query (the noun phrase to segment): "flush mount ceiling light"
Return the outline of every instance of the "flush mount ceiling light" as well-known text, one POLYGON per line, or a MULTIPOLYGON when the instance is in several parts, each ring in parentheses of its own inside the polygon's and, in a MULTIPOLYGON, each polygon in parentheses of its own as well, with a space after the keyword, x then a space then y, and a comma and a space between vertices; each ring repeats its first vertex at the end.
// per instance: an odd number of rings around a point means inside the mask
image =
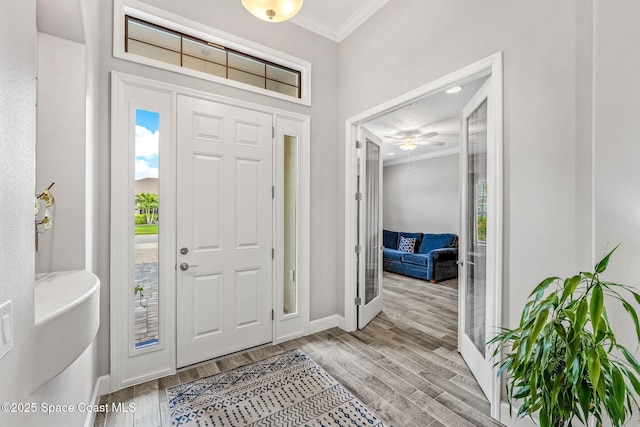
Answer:
POLYGON ((262 20, 269 22, 282 22, 290 19, 296 15, 300 10, 303 4, 303 0, 241 0, 242 5, 252 14, 262 20))
POLYGON ((405 142, 398 147, 404 151, 411 151, 417 148, 418 146, 415 142, 411 141, 407 141, 409 142, 405 142))
POLYGON ((463 89, 462 88, 461 86, 455 86, 451 88, 447 90, 446 89, 446 93, 450 94, 454 94, 459 92, 463 89))

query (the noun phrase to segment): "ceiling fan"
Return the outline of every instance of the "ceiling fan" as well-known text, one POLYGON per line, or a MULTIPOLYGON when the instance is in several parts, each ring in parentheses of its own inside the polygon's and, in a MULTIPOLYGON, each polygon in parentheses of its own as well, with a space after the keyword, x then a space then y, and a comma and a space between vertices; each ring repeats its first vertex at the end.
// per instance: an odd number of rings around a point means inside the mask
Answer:
POLYGON ((438 132, 433 132, 423 133, 418 130, 410 130, 408 131, 403 131, 395 135, 388 135, 387 138, 398 140, 399 148, 405 151, 411 151, 421 145, 424 146, 441 146, 446 143, 439 141, 432 141, 428 139, 438 136, 438 132))

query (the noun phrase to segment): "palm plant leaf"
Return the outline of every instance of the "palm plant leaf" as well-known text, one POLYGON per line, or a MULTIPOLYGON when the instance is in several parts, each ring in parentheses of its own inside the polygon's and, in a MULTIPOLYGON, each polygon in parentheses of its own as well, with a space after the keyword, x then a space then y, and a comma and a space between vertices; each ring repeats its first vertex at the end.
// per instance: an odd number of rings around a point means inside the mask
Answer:
POLYGON ((498 376, 507 375, 507 395, 511 412, 514 401, 518 400, 518 417, 537 417, 541 426, 567 426, 575 419, 585 422, 591 416, 600 424, 605 417, 616 427, 624 426, 637 406, 636 396, 640 394, 640 364, 631 352, 618 343, 607 314, 606 300, 618 300, 634 325, 637 338, 640 343, 640 321, 635 306, 640 306, 640 294, 629 286, 600 280, 599 275, 607 269, 617 246, 595 265, 593 272, 582 272, 569 278, 549 277, 538 284, 530 294, 521 316, 519 325, 514 329, 504 329, 487 344, 493 347, 493 357, 503 356, 496 364, 498 376), (631 299, 625 299, 625 293, 630 295, 631 299))

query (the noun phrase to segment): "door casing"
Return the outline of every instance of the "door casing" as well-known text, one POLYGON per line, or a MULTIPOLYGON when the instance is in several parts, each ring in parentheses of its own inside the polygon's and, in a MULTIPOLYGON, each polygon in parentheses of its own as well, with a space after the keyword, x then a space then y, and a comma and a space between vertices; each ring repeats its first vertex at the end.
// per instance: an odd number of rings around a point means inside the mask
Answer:
MULTIPOLYGON (((502 326, 503 217, 503 52, 498 52, 463 68, 347 119, 345 123, 345 192, 344 245, 345 256, 344 281, 344 315, 345 329, 348 333, 357 329, 357 310, 355 305, 357 276, 355 247, 357 243, 357 206, 354 195, 357 191, 357 158, 356 143, 358 136, 358 127, 365 122, 409 104, 416 100, 447 88, 485 76, 491 75, 493 80, 493 97, 496 101, 495 112, 496 146, 496 157, 495 162, 497 182, 496 193, 496 208, 495 268, 496 291, 495 296, 494 313, 487 313, 487 323, 502 326)), ((500 419, 500 393, 499 380, 495 374, 496 384, 494 395, 489 397, 491 405, 491 416, 495 419, 500 419)))

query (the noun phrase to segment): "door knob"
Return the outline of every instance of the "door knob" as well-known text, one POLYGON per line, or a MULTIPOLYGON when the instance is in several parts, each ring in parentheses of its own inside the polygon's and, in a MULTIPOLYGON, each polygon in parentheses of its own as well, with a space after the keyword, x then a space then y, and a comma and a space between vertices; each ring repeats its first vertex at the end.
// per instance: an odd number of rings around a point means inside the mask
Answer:
POLYGON ((185 271, 189 269, 190 267, 198 267, 198 265, 192 265, 190 266, 188 263, 184 262, 185 263, 181 263, 179 267, 182 271, 185 271))

